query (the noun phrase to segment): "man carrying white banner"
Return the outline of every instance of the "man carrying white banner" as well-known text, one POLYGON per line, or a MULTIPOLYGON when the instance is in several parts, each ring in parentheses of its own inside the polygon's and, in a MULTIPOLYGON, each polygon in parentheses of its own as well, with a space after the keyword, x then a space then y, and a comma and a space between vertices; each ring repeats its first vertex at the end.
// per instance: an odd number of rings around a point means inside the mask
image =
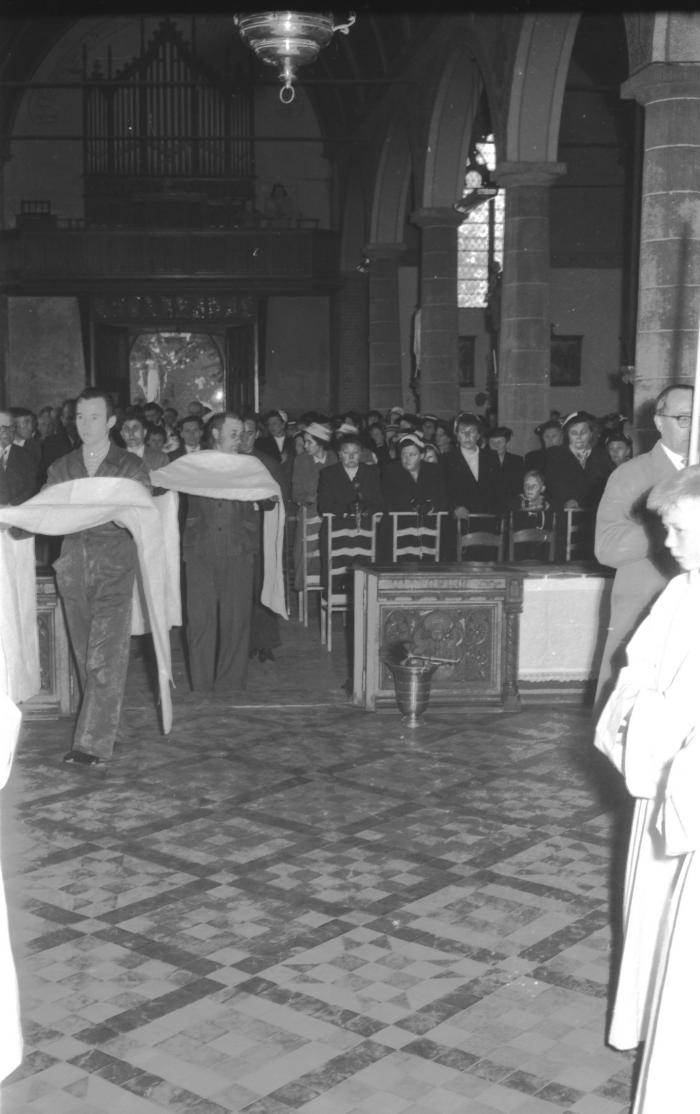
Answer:
POLYGON ((260 545, 259 510, 273 508, 274 513, 265 515, 263 526, 263 551, 264 573, 261 601, 269 608, 287 619, 282 570, 284 507, 279 485, 258 458, 238 454, 244 424, 239 416, 230 412, 216 414, 207 424, 213 448, 185 456, 150 474, 153 485, 188 494, 188 511, 183 534, 186 593, 186 627, 191 687, 195 690, 234 696, 246 689, 255 560, 260 545))
POLYGON ((63 761, 86 767, 101 766, 111 757, 119 727, 129 658, 134 582, 139 567, 157 656, 164 732, 169 732, 171 717, 170 686, 171 674, 166 608, 163 532, 160 517, 151 496, 149 476, 140 459, 116 446, 108 437, 115 420, 109 395, 90 387, 78 398, 76 423, 83 445, 55 461, 49 469, 47 486, 38 495, 19 506, 0 508, 0 523, 35 533, 65 536, 60 556, 54 565, 81 687, 81 701, 71 749, 63 761))

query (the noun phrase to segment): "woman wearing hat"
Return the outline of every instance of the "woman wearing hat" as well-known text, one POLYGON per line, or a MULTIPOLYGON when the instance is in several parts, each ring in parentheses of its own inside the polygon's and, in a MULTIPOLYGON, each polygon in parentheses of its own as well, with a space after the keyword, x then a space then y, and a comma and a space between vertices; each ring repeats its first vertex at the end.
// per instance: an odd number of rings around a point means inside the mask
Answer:
POLYGON ((633 447, 631 439, 625 435, 623 431, 613 431, 607 437, 605 441, 605 449, 615 469, 631 458, 633 454, 633 447))
POLYGON ((546 450, 545 480, 554 508, 559 511, 566 508, 596 510, 608 477, 614 468, 605 450, 595 443, 597 421, 589 412, 579 411, 568 416, 563 425, 565 444, 546 450))
MULTIPOLYGON (((320 474, 323 469, 338 462, 337 455, 330 446, 332 434, 330 426, 314 421, 308 424, 303 432, 304 452, 294 458, 292 474, 292 500, 300 508, 305 506, 308 516, 318 515, 317 502, 317 494, 320 474)), ((298 591, 302 588, 303 539, 301 530, 298 526, 294 543, 294 588, 298 591)))
POLYGON ((427 463, 424 458, 426 446, 422 439, 416 434, 411 433, 403 436, 398 443, 399 459, 388 463, 384 470, 382 480, 382 489, 386 511, 405 512, 423 509, 424 513, 433 513, 448 509, 441 471, 439 465, 427 463))
POLYGON ((525 454, 524 463, 525 470, 536 470, 544 473, 546 467, 547 453, 551 448, 562 445, 564 441, 564 436, 560 419, 551 418, 536 427, 535 432, 540 441, 541 448, 535 450, 531 450, 525 454))
MULTIPOLYGON (((382 490, 386 512, 413 512, 419 514, 432 514, 447 510, 447 501, 440 465, 425 461, 425 442, 415 433, 406 433, 398 440, 399 459, 388 463, 384 469, 382 477, 382 490)), ((380 559, 391 560, 391 518, 385 517, 380 536, 380 559)))
POLYGON ((496 495, 499 513, 506 513, 521 492, 524 474, 524 462, 523 457, 507 451, 507 446, 512 436, 512 430, 504 426, 498 426, 489 430, 487 435, 488 447, 497 454, 498 462, 495 478, 496 495))
POLYGON ((303 432, 304 452, 294 458, 292 477, 292 500, 299 507, 305 506, 310 514, 317 514, 316 501, 320 473, 322 469, 337 462, 338 458, 335 452, 330 446, 332 435, 330 426, 317 422, 310 422, 303 432))

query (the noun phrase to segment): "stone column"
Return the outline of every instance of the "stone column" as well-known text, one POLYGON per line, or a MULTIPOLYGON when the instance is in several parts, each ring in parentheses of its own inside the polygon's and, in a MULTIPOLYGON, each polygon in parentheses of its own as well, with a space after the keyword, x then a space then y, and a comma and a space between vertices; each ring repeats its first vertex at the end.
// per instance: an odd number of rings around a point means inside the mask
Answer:
POLYGON ((498 367, 498 422, 513 429, 512 450, 520 454, 538 445, 533 429, 550 415, 550 389, 549 385, 551 318, 549 293, 550 259, 549 185, 565 170, 564 164, 532 162, 500 163, 495 175, 498 185, 506 190, 504 249, 498 367))
POLYGON ((700 309, 700 63, 654 63, 642 68, 621 87, 622 96, 636 99, 645 109, 638 301, 635 364, 635 407, 641 432, 651 428, 651 401, 669 382, 694 381, 700 309))
POLYGON ((411 221, 421 228, 420 297, 421 315, 421 361, 419 386, 421 410, 445 418, 453 417, 459 409, 458 343, 459 328, 457 288, 457 230, 463 219, 462 215, 449 208, 423 208, 411 214, 411 221))
POLYGON ((0 294, 0 409, 14 403, 20 405, 19 400, 13 400, 9 399, 8 380, 9 358, 9 301, 7 296, 0 294))
POLYGON ((331 340, 333 362, 336 372, 331 388, 331 410, 339 413, 353 408, 362 411, 369 409, 369 379, 368 274, 352 270, 342 274, 342 287, 334 297, 333 325, 331 340))
POLYGON ((376 243, 365 246, 365 255, 369 262, 369 406, 382 411, 388 410, 392 405, 401 405, 403 395, 399 309, 398 266, 406 246, 402 243, 376 243))
MULTIPOLYGON (((9 398, 8 382, 9 366, 9 301, 7 295, 0 295, 0 408, 13 404, 9 398)), ((4 230, 7 225, 4 218, 5 204, 5 169, 10 157, 9 142, 5 141, 0 148, 0 229, 4 230)), ((20 404, 16 399, 14 404, 20 404)))

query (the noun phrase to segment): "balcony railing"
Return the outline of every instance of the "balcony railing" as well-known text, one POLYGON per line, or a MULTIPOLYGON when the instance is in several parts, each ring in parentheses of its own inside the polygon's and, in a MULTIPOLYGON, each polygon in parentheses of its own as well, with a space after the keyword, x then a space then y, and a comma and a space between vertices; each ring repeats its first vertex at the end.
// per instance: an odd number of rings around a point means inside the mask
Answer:
POLYGON ((334 232, 312 228, 235 230, 201 229, 163 230, 123 230, 86 228, 78 222, 61 222, 56 227, 33 231, 18 229, 0 232, 0 286, 5 293, 79 293, 139 282, 212 282, 259 292, 290 289, 314 291, 339 284, 339 236, 334 232))

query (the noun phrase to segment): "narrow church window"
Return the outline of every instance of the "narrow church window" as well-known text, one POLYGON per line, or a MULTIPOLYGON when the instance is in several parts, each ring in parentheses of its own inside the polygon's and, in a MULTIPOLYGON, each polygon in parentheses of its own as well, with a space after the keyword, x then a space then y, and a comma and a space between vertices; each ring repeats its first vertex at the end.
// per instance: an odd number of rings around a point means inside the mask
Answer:
MULTIPOLYGON (((467 216, 458 229, 458 307, 463 308, 484 308, 487 304, 489 268, 495 262, 502 266, 505 193, 500 188, 495 198, 480 205, 467 216)), ((473 145, 477 161, 484 163, 489 171, 495 170, 496 156, 494 137, 490 134, 486 139, 473 145)), ((465 172, 465 194, 473 187, 465 172)))

